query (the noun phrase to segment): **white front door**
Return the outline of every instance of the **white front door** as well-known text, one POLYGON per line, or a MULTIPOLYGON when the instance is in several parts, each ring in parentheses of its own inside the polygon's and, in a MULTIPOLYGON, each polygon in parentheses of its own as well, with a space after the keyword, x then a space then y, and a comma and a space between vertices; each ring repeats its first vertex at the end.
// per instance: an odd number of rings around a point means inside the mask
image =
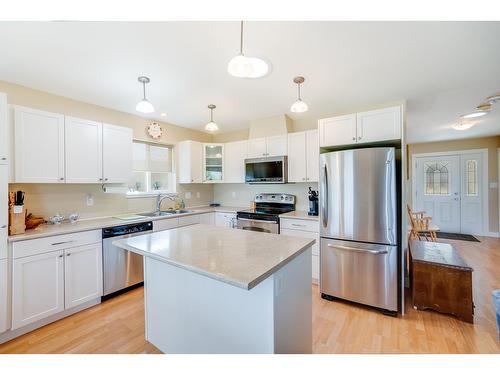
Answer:
POLYGON ((461 224, 460 203, 460 187, 461 183, 460 174, 460 155, 452 155, 448 156, 424 157, 418 158, 416 166, 417 172, 416 176, 417 180, 415 195, 417 200, 413 211, 425 211, 427 216, 432 217, 432 223, 440 228, 441 231, 448 232, 460 233, 461 224))
POLYGON ((415 196, 414 211, 426 211, 426 216, 432 217, 432 223, 440 228, 444 232, 482 235, 484 226, 483 217, 483 172, 483 153, 459 152, 457 154, 417 157, 415 168, 415 196))

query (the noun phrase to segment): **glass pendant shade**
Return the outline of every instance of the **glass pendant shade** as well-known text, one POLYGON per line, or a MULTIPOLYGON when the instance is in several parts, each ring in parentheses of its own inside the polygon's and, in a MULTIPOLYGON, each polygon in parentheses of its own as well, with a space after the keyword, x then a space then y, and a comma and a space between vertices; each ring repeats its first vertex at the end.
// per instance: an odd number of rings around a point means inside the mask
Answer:
POLYGON ((228 65, 228 73, 236 77, 241 78, 259 78, 264 76, 269 72, 269 67, 267 63, 263 60, 258 58, 252 57, 247 57, 241 54, 231 59, 228 65))
POLYGON ((291 112, 298 113, 300 113, 308 111, 308 106, 305 102, 300 99, 299 99, 292 104, 291 108, 291 112))
POLYGON ((154 112, 154 108, 153 106, 148 100, 144 99, 137 103, 136 107, 136 111, 143 113, 152 113, 154 112))
POLYGON ((218 130, 218 126, 215 122, 211 121, 205 125, 205 130, 212 132, 216 131, 218 130))

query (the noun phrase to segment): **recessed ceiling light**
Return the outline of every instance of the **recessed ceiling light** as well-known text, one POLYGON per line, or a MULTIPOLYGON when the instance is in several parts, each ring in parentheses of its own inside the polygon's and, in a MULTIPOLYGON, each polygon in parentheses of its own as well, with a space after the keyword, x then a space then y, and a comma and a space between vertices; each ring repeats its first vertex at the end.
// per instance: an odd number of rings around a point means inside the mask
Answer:
POLYGON ((466 114, 460 116, 460 118, 464 119, 468 119, 480 117, 487 115, 489 112, 490 111, 482 110, 476 110, 476 111, 466 114))
POLYGON ((460 123, 454 124, 452 127, 453 129, 461 131, 467 130, 474 126, 475 124, 471 122, 462 122, 460 123))
POLYGON ((168 115, 164 112, 163 111, 160 115, 160 116, 165 117, 168 115))

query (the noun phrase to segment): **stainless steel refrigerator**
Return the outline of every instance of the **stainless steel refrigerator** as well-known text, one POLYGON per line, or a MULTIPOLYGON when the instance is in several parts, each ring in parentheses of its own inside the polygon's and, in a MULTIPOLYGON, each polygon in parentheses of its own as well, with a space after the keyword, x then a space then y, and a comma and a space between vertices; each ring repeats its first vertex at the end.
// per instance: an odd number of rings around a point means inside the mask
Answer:
POLYGON ((396 312, 398 308, 398 247, 395 149, 390 147, 380 147, 333 152, 321 154, 320 159, 320 289, 323 297, 335 297, 384 309, 388 312, 396 312))

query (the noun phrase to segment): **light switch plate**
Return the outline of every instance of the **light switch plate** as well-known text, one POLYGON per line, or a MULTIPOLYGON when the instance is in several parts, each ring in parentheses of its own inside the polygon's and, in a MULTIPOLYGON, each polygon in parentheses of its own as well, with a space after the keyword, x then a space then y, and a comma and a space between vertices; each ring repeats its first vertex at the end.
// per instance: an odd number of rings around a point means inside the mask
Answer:
POLYGON ((187 199, 191 199, 191 192, 185 192, 184 196, 186 200, 187 199))
POLYGON ((236 192, 232 192, 231 195, 231 196, 234 200, 236 197, 236 192))
POLYGON ((498 188, 498 183, 496 182, 490 182, 489 185, 490 188, 494 189, 498 188))
POLYGON ((94 199, 92 195, 91 194, 87 194, 86 199, 86 205, 89 206, 93 206, 94 204, 94 199))

